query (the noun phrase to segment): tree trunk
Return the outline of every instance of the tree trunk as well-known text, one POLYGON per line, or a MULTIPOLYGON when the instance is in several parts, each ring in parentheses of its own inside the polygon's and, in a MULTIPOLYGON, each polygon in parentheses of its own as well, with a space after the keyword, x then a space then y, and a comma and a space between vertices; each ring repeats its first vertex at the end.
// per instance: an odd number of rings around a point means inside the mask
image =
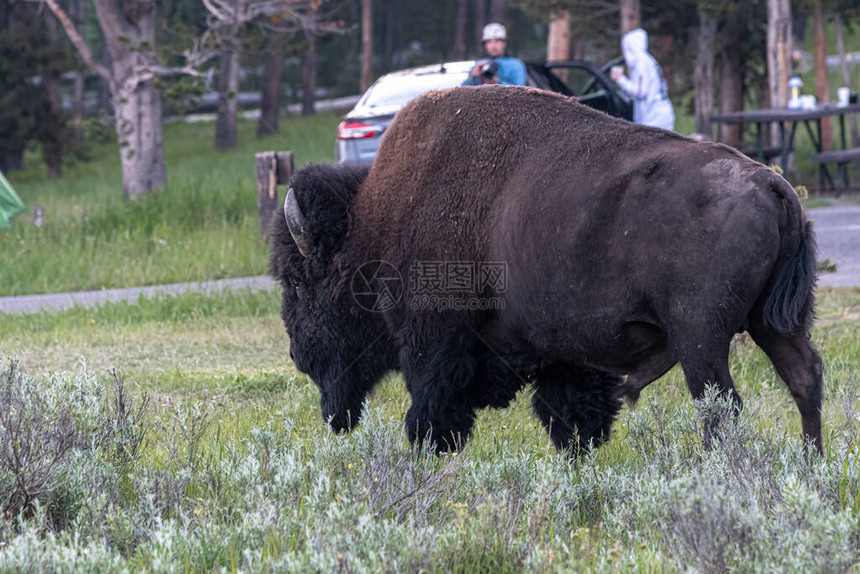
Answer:
POLYGON ((49 69, 42 76, 46 92, 45 99, 42 109, 43 117, 51 118, 52 127, 41 129, 39 138, 41 146, 43 160, 45 164, 49 178, 56 179, 62 177, 63 152, 62 131, 64 130, 60 98, 60 77, 57 71, 49 69))
MULTIPOLYGON (((720 112, 724 113, 743 110, 743 87, 742 70, 735 51, 725 49, 721 56, 720 106, 720 112)), ((728 124, 722 123, 720 127, 720 141, 736 147, 741 144, 741 126, 737 124, 728 124)))
POLYGON ((676 55, 675 42, 672 36, 667 35, 665 36, 659 36, 649 39, 649 49, 656 60, 660 63, 663 76, 671 93, 674 80, 674 76, 676 55))
MULTIPOLYGON (((827 63, 826 42, 821 0, 814 0, 813 5, 815 38, 816 94, 818 102, 823 103, 830 101, 827 63)), ((821 130, 822 150, 827 151, 832 149, 833 139, 831 118, 825 116, 821 121, 821 130)))
POLYGON ((570 32, 571 16, 569 11, 563 10, 552 13, 550 18, 547 51, 547 61, 559 61, 569 58, 570 52, 570 32))
MULTIPOLYGON (((79 142, 83 141, 84 135, 83 122, 85 115, 85 87, 86 71, 83 67, 75 71, 74 80, 73 105, 72 109, 73 131, 75 139, 79 142)), ((73 17, 79 29, 83 28, 86 21, 86 8, 87 2, 83 0, 75 0, 72 6, 74 13, 73 17)))
POLYGON ((370 86, 373 82, 373 30, 372 7, 372 0, 362 0, 362 49, 360 87, 361 92, 364 93, 370 86))
POLYGON ((106 115, 111 115, 113 107, 111 100, 110 87, 107 81, 101 78, 100 78, 98 83, 97 100, 97 106, 99 111, 106 115))
MULTIPOLYGON (((570 54, 570 30, 571 20, 570 11, 562 10, 551 14, 547 44, 547 61, 559 61, 567 59, 570 54)), ((562 68, 554 71, 565 84, 568 80, 568 70, 562 68)))
POLYGON ((239 104, 238 94, 239 90, 239 51, 238 46, 228 44, 221 50, 220 63, 219 92, 219 99, 216 122, 215 139, 215 146, 221 149, 234 149, 237 145, 238 112, 239 104))
POLYGON ((474 0, 474 7, 475 11, 474 16, 474 30, 476 41, 476 53, 483 56, 482 32, 485 25, 489 23, 487 19, 486 4, 485 0, 474 0))
MULTIPOLYGON (((42 80, 45 92, 41 107, 42 120, 38 137, 41 147, 43 160, 45 164, 49 178, 56 179, 62 177, 63 149, 63 133, 65 126, 61 107, 60 88, 60 72, 55 62, 49 62, 42 75, 42 80)), ((46 26, 48 43, 53 52, 60 41, 57 21, 50 12, 44 11, 44 15, 46 26)))
POLYGON ((619 4, 620 10, 621 34, 625 34, 630 31, 635 29, 641 27, 641 7, 640 0, 620 0, 619 4))
POLYGON ((285 60, 285 55, 284 51, 285 39, 276 34, 272 39, 266 63, 264 78, 264 84, 262 92, 261 110, 257 133, 258 137, 262 137, 278 133, 279 125, 281 86, 281 81, 285 60))
POLYGON ((308 48, 303 58, 302 69, 302 89, 303 93, 302 102, 302 115, 309 116, 315 114, 315 98, 317 67, 317 38, 311 33, 307 33, 308 48))
MULTIPOLYGON (((788 99, 788 88, 787 83, 791 73, 791 57, 792 47, 791 24, 792 20, 790 0, 767 0, 768 18, 767 51, 768 83, 769 102, 772 107, 783 107, 787 105, 788 99)), ((771 141, 779 141, 778 125, 773 125, 771 132, 771 141)))
POLYGON ((465 60, 467 52, 468 4, 468 0, 457 0, 457 10, 455 36, 454 57, 457 60, 465 60))
POLYGON ((614 47, 610 50, 607 44, 601 43, 596 46, 595 49, 596 55, 597 53, 596 61, 601 62, 606 62, 612 57, 617 56, 620 50, 614 47))
POLYGON ((490 10, 488 20, 488 22, 496 22, 507 26, 508 4, 508 0, 490 0, 490 10))
MULTIPOLYGON (((105 78, 99 77, 98 83, 97 102, 97 108, 103 115, 111 115, 113 108, 111 100, 111 88, 110 84, 105 78)), ((100 64, 108 69, 112 69, 110 57, 110 52, 105 41, 103 48, 100 64)))
POLYGON ((84 136, 83 122, 85 115, 85 86, 86 74, 84 70, 79 69, 74 72, 73 104, 72 109, 73 132, 76 141, 82 141, 84 136))
MULTIPOLYGON (((843 84, 844 87, 852 88, 852 83, 845 50, 841 14, 836 12, 834 16, 834 29, 839 57, 843 84)), ((851 134, 852 147, 856 147, 860 146, 860 130, 858 130, 858 123, 856 114, 849 114, 849 123, 851 134)))
POLYGON ((570 59, 573 60, 583 60, 585 56, 585 43, 584 39, 580 36, 576 36, 571 44, 570 59))
POLYGON ((120 98, 116 103, 116 121, 120 150, 124 196, 129 199, 134 199, 143 194, 164 188, 166 184, 166 172, 162 125, 162 104, 160 94, 150 82, 140 84, 127 98, 120 98))
POLYGON ((710 118, 713 112, 713 74, 714 62, 713 47, 716 36, 717 20, 700 8, 699 13, 699 32, 694 81, 695 117, 695 132, 711 137, 712 133, 710 118))
POLYGON ((123 11, 119 4, 111 0, 94 0, 94 4, 110 58, 110 83, 113 99, 115 123, 121 162, 124 198, 134 199, 144 194, 166 188, 166 170, 163 141, 161 96, 152 83, 135 77, 134 72, 137 67, 154 63, 156 17, 155 2, 137 2, 134 12, 123 11))
POLYGON ((389 71, 401 67, 399 62, 394 61, 395 52, 398 28, 397 23, 397 12, 398 0, 385 0, 384 5, 384 45, 385 71, 389 71))
POLYGON ((96 61, 85 41, 56 0, 43 0, 65 30, 71 43, 90 68, 108 83, 114 101, 116 130, 123 178, 123 193, 126 198, 134 198, 166 187, 166 170, 163 144, 161 95, 152 83, 158 63, 155 53, 156 0, 139 0, 134 3, 120 3, 114 0, 92 0, 110 59, 109 67, 96 61))

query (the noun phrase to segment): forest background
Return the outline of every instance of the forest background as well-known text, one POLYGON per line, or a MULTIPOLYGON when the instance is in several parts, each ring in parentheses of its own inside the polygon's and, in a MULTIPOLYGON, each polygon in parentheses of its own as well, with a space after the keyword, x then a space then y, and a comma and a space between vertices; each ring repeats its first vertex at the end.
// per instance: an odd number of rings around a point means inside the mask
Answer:
MULTIPOLYGON (((725 2, 710 0, 440 0, 429 2, 411 0, 5 0, 0 3, 0 171, 7 173, 22 168, 26 150, 38 151, 50 177, 61 177, 64 164, 89 158, 89 141, 117 139, 121 152, 124 196, 131 198, 166 186, 162 125, 166 117, 208 107, 217 111, 214 147, 226 149, 237 147, 237 116, 245 101, 260 108, 258 137, 277 133, 285 105, 299 101, 304 115, 314 114, 317 99, 359 94, 381 74, 405 67, 481 56, 480 31, 485 22, 498 21, 509 27, 509 53, 530 61, 577 59, 601 64, 620 54, 619 41, 624 32, 642 25, 651 35, 651 49, 662 66, 680 117, 692 117, 691 131, 713 135, 708 119, 713 112, 785 104, 788 75, 800 73, 821 101, 831 101, 831 86, 856 86, 845 37, 852 48, 854 26, 860 15, 858 0, 757 0, 725 2), (839 54, 839 64, 828 77, 827 54, 839 54)), ((741 136, 737 128, 725 127, 720 139, 739 145, 741 136)), ((825 148, 834 137, 825 120, 825 148)))

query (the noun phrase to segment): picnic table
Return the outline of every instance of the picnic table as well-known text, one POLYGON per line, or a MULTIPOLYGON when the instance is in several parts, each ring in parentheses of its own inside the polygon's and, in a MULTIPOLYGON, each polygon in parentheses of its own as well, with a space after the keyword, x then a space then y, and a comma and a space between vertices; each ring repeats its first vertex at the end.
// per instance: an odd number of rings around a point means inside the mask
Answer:
POLYGON ((822 103, 810 109, 771 108, 730 112, 712 115, 710 119, 712 124, 748 124, 752 123, 756 125, 756 136, 755 149, 749 154, 764 163, 767 156, 780 156, 782 170, 786 172, 790 153, 794 151, 794 140, 798 124, 803 123, 815 149, 811 161, 819 165, 819 178, 823 190, 826 181, 835 189, 834 182, 827 168, 827 163, 835 163, 844 186, 848 188, 848 161, 860 160, 860 147, 848 147, 846 142, 845 115, 860 112, 860 104, 850 104, 842 107, 834 103, 822 103), (821 130, 821 121, 823 117, 839 116, 841 149, 825 152, 822 145, 821 130), (776 122, 779 128, 780 140, 776 148, 767 150, 763 144, 763 133, 764 127, 776 122))

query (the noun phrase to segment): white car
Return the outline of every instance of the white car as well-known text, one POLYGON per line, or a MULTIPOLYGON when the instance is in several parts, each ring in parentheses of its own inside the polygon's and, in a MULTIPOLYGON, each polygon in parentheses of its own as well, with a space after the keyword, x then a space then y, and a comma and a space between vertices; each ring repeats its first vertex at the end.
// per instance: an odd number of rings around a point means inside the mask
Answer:
MULTIPOLYGON (((434 90, 451 88, 463 84, 476 61, 462 61, 419 67, 393 72, 380 77, 362 96, 356 105, 344 118, 337 128, 335 158, 337 162, 371 163, 374 159, 382 136, 396 114, 407 102, 424 93, 434 90)), ((587 62, 575 61, 553 62, 542 64, 526 63, 527 85, 578 97, 580 102, 615 116, 632 120, 632 102, 609 78, 606 70, 619 60, 613 60, 600 69, 587 62), (566 80, 561 81, 554 70, 562 70, 566 80)))

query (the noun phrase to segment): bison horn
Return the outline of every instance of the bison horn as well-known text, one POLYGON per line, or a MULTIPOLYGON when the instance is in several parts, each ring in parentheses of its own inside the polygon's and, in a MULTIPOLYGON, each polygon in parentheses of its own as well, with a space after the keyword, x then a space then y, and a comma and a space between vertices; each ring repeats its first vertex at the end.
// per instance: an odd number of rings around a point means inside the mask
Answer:
POLYGON ((284 205, 284 212, 286 221, 289 231, 301 254, 306 257, 310 257, 310 247, 306 233, 306 222, 298 204, 294 190, 290 188, 287 193, 284 205))

